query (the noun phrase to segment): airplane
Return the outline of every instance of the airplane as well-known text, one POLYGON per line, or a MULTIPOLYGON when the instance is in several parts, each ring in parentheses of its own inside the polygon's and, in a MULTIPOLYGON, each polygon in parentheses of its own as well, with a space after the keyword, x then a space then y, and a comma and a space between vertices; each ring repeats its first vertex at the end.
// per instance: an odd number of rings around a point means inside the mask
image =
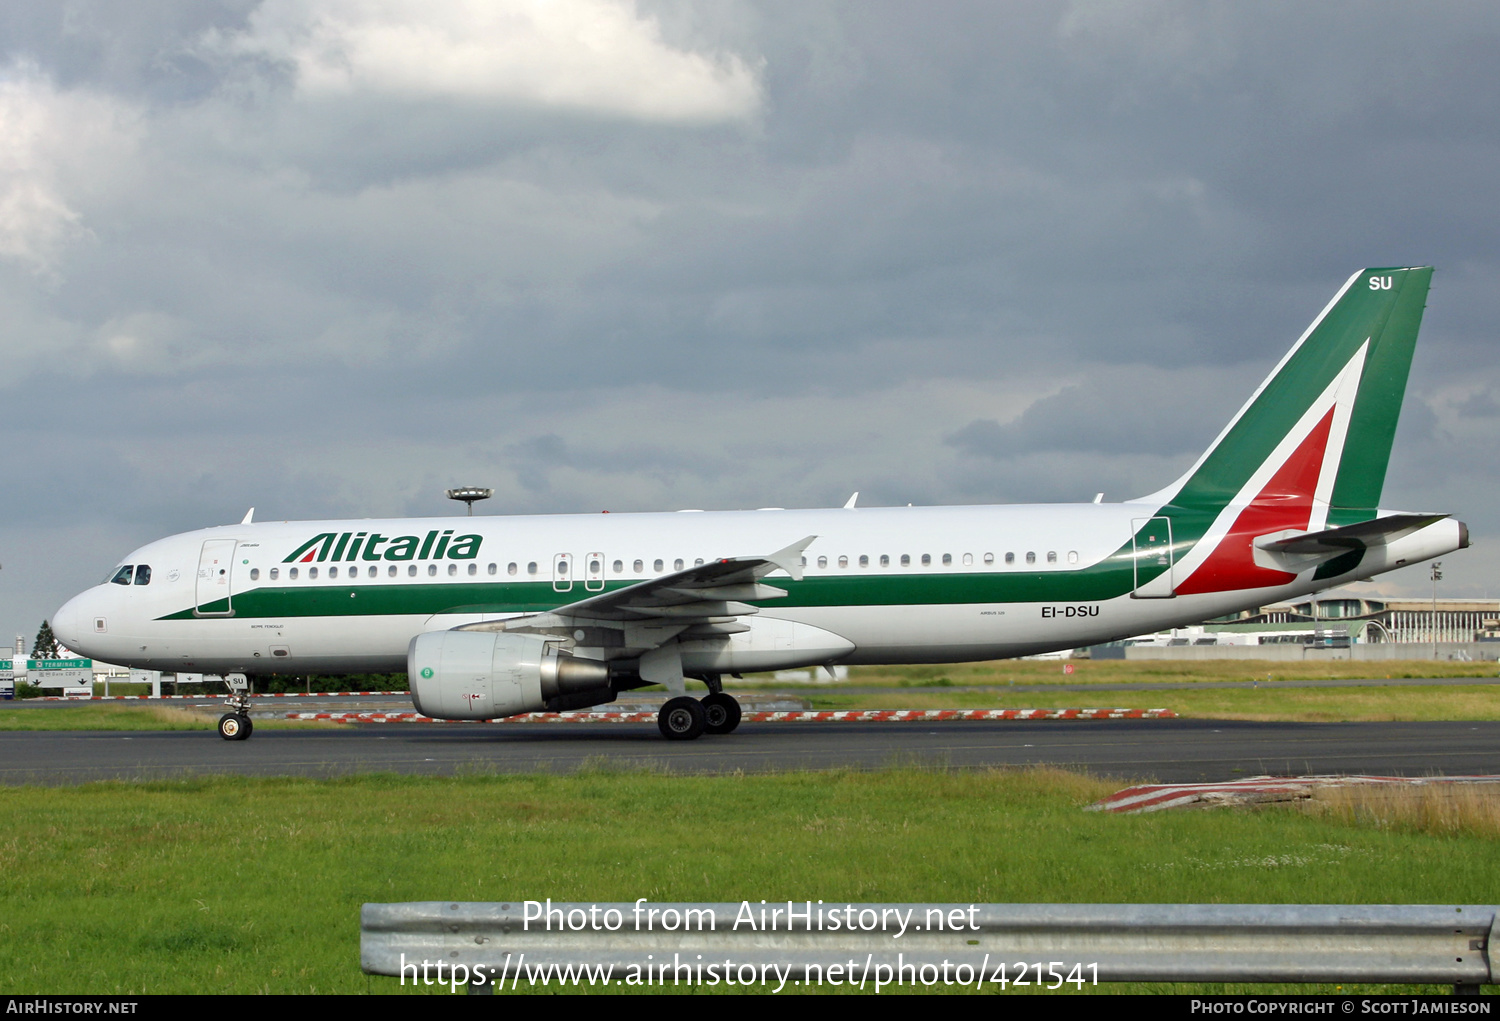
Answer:
POLYGON ((722 689, 724 675, 813 666, 963 662, 1018 657, 1096 644, 1204 620, 1373 576, 1468 547, 1468 527, 1446 514, 1381 510, 1379 502, 1432 268, 1369 268, 1353 274, 1209 447, 1181 477, 1156 493, 1118 503, 976 506, 843 508, 258 522, 213 527, 154 541, 132 552, 99 584, 70 599, 51 620, 58 639, 77 653, 129 667, 222 674, 232 694, 218 731, 228 741, 250 736, 248 676, 406 671, 417 711, 440 720, 479 720, 605 705, 626 690, 658 683, 670 691, 657 723, 668 740, 732 732, 740 722, 740 705, 722 689), (707 685, 705 698, 686 695, 688 678, 707 685))

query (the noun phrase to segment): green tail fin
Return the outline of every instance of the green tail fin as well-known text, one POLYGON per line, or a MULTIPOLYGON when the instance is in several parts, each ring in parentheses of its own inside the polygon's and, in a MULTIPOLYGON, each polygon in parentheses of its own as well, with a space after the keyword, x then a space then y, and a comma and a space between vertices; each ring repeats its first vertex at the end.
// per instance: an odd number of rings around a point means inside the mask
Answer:
POLYGON ((1327 527, 1342 525, 1375 517, 1432 272, 1431 267, 1365 269, 1353 275, 1192 469, 1169 488, 1149 498, 1184 510, 1213 512, 1240 500, 1319 428, 1322 472, 1303 472, 1301 478, 1315 480, 1317 492, 1304 494, 1327 507, 1327 527))

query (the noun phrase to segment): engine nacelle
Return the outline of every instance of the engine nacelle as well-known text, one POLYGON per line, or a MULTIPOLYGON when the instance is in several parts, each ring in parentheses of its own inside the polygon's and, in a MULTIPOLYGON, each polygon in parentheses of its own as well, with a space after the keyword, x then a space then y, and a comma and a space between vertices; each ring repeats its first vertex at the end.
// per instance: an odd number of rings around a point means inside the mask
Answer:
POLYGON ((589 691, 608 691, 610 671, 605 663, 575 658, 559 651, 554 643, 535 635, 478 631, 441 631, 418 634, 408 646, 408 675, 414 704, 420 713, 438 719, 483 720, 545 710, 548 699, 589 691))

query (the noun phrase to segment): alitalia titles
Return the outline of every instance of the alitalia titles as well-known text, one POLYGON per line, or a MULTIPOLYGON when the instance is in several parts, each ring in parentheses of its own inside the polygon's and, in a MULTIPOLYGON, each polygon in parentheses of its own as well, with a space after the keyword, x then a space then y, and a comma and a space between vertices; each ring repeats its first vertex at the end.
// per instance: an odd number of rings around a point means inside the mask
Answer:
POLYGON ((354 561, 471 560, 478 557, 483 538, 476 534, 454 535, 452 529, 428 531, 425 536, 409 535, 390 537, 374 532, 320 533, 305 542, 284 559, 282 563, 303 563, 333 561, 354 561))

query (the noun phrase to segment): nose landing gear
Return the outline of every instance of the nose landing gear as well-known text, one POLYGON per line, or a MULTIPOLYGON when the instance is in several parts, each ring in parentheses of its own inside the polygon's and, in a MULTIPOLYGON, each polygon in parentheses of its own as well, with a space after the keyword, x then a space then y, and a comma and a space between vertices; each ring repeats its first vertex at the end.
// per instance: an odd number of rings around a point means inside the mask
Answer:
POLYGON ((248 715, 239 711, 223 714, 218 723, 218 732, 222 739, 229 740, 245 740, 249 738, 253 730, 253 724, 248 715))
POLYGON ((227 674, 224 679, 230 692, 225 705, 230 711, 221 717, 218 723, 218 733, 224 740, 241 741, 248 739, 253 731, 253 725, 249 716, 250 706, 248 681, 244 673, 236 673, 227 674))

